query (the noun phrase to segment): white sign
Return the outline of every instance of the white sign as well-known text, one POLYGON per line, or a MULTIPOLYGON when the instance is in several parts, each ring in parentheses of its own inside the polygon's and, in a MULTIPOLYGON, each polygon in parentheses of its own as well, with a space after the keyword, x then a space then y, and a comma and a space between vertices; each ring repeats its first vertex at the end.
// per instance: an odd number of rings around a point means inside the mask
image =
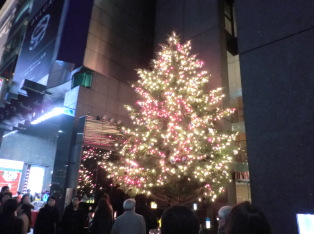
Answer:
POLYGON ((19 161, 4 159, 0 159, 0 170, 3 169, 10 169, 22 171, 23 169, 24 163, 23 161, 19 161))

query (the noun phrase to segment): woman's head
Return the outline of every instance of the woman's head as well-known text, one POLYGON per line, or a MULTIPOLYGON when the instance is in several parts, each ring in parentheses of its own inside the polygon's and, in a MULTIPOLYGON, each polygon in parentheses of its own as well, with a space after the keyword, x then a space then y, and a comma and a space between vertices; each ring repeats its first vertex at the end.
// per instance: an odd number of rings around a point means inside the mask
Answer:
POLYGON ((18 204, 17 200, 12 198, 9 199, 4 203, 3 208, 3 212, 7 213, 11 213, 12 214, 17 210, 18 204))
POLYGON ((170 207, 163 212, 161 223, 161 234, 187 234, 185 233, 194 234, 198 234, 200 226, 199 221, 195 213, 191 210, 188 207, 184 206, 175 205, 175 206, 170 207))
POLYGON ((98 205, 99 209, 101 209, 107 207, 108 207, 108 200, 104 198, 103 198, 99 200, 98 205))
POLYGON ((9 186, 3 186, 1 189, 1 194, 5 193, 6 192, 10 192, 10 190, 9 186))
POLYGON ((101 198, 103 198, 109 201, 110 201, 110 199, 109 194, 105 193, 104 193, 101 198))
POLYGON ((6 192, 2 194, 1 201, 0 201, 3 206, 7 200, 11 198, 12 198, 12 193, 10 192, 6 192))
POLYGON ((238 204, 232 208, 228 218, 227 225, 227 234, 239 234, 237 233, 246 234, 271 234, 271 230, 268 222, 263 212, 256 207, 251 204, 251 203, 247 201, 238 204))
POLYGON ((21 203, 24 204, 26 204, 30 202, 30 199, 28 194, 24 194, 21 199, 21 203))
POLYGON ((99 212, 103 214, 109 214, 111 213, 110 204, 108 200, 104 198, 103 198, 99 200, 98 205, 97 212, 99 212))

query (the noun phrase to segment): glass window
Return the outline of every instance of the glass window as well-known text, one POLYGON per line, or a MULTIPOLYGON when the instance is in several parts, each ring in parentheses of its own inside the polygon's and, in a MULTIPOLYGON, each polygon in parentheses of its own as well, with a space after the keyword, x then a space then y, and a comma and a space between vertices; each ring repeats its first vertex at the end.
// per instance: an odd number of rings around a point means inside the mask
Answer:
POLYGON ((77 87, 75 86, 91 87, 92 81, 92 71, 86 68, 82 68, 79 72, 75 73, 72 78, 72 88, 77 87))

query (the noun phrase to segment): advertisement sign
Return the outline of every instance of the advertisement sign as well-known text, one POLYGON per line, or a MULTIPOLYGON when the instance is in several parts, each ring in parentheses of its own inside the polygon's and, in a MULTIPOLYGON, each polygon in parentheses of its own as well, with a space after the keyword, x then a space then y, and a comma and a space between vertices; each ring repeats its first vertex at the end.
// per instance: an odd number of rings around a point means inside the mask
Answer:
POLYGON ((37 12, 29 22, 26 33, 16 67, 15 74, 13 79, 16 83, 20 84, 22 80, 26 79, 46 85, 47 81, 40 82, 41 79, 48 75, 52 61, 56 44, 56 40, 60 24, 64 0, 47 0, 37 12))
POLYGON ((314 233, 314 214, 297 214, 297 225, 298 223, 299 234, 310 234, 314 233))
POLYGON ((3 83, 4 85, 4 78, 0 77, 0 96, 1 98, 3 83))
POLYGON ((0 159, 0 189, 4 186, 9 186, 10 190, 11 191, 13 195, 17 194, 20 182, 24 164, 24 162, 20 161, 10 160, 4 159, 0 159))

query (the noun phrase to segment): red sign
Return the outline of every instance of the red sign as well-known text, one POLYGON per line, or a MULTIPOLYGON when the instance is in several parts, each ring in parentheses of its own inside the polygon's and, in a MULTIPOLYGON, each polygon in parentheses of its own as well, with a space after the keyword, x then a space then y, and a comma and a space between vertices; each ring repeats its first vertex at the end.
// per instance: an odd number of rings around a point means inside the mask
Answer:
POLYGON ((21 172, 15 171, 5 170, 1 170, 0 173, 0 187, 7 186, 9 186, 10 190, 10 193, 11 191, 13 195, 17 194, 18 189, 21 177, 21 172))
POLYGON ((24 162, 20 161, 11 160, 5 159, 0 159, 0 188, 4 186, 9 186, 10 190, 14 196, 15 195, 16 195, 18 190, 23 168, 24 162))

